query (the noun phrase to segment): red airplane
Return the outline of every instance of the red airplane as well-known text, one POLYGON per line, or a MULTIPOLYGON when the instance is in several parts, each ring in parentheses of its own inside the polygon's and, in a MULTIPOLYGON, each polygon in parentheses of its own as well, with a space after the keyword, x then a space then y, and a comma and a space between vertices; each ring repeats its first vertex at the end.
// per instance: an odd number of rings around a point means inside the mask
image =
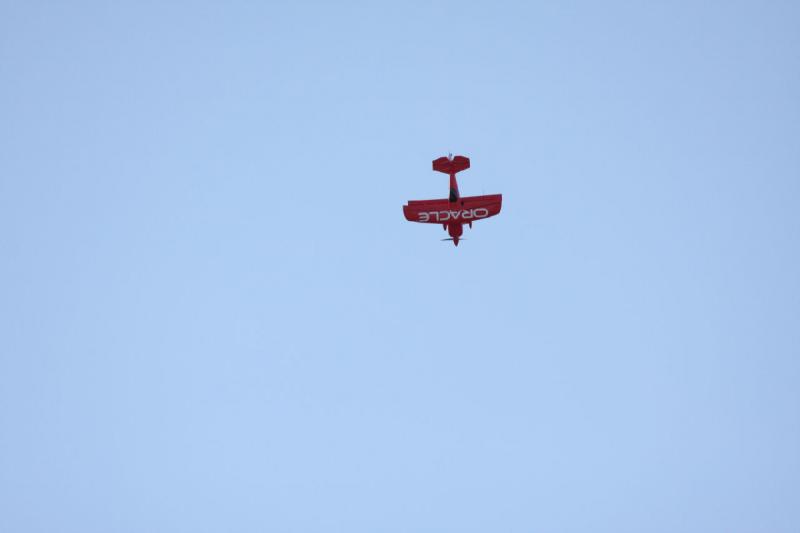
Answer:
POLYGON ((471 229, 473 221, 490 217, 498 214, 501 210, 502 194, 465 197, 460 196, 456 179, 456 173, 470 168, 470 159, 460 155, 453 157, 451 153, 448 157, 441 157, 433 161, 433 170, 448 174, 450 178, 450 189, 449 198, 429 200, 411 201, 402 207, 406 219, 413 222, 442 224, 451 237, 443 240, 452 240, 457 247, 463 231, 463 224, 468 224, 471 229))

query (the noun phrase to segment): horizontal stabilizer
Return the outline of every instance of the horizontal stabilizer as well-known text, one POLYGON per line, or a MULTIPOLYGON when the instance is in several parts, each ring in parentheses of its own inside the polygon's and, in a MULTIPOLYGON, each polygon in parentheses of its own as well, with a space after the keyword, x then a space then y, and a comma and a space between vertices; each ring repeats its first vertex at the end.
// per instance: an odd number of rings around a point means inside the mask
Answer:
POLYGON ((470 161, 468 157, 458 155, 452 158, 445 157, 441 157, 433 161, 433 170, 449 174, 455 174, 463 170, 470 168, 470 161))

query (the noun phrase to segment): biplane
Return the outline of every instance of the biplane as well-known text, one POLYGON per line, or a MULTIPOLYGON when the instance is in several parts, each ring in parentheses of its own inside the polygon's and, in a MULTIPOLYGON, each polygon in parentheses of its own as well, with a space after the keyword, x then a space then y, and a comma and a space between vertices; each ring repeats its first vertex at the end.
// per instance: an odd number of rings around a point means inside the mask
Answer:
POLYGON ((412 200, 402 207, 406 219, 413 222, 436 224, 441 224, 451 237, 441 240, 452 241, 457 247, 463 233, 463 225, 467 224, 471 229, 473 222, 497 215, 501 211, 502 198, 501 194, 461 197, 455 175, 459 172, 470 168, 470 161, 467 157, 458 155, 453 157, 451 153, 448 157, 440 157, 432 162, 432 170, 448 174, 450 179, 449 198, 425 200, 412 200))

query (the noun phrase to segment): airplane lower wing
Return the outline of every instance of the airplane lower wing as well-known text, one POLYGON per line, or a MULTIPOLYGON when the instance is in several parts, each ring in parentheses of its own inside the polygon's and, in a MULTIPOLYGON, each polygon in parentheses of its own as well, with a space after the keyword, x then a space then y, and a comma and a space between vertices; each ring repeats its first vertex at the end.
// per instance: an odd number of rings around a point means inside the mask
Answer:
POLYGON ((451 202, 447 199, 440 199, 416 201, 410 201, 403 208, 404 214, 407 220, 416 222, 441 224, 450 222, 461 223, 467 223, 497 215, 500 211, 502 206, 502 194, 463 197, 455 202, 451 202))

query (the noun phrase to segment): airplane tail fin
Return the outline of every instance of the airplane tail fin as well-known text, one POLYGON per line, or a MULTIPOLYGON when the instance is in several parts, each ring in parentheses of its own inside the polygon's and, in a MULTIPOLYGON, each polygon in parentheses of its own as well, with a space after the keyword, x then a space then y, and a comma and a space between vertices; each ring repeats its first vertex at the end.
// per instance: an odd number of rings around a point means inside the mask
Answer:
POLYGON ((470 159, 464 156, 458 155, 454 157, 440 157, 432 162, 433 170, 445 173, 446 174, 453 175, 459 172, 470 168, 470 159))

